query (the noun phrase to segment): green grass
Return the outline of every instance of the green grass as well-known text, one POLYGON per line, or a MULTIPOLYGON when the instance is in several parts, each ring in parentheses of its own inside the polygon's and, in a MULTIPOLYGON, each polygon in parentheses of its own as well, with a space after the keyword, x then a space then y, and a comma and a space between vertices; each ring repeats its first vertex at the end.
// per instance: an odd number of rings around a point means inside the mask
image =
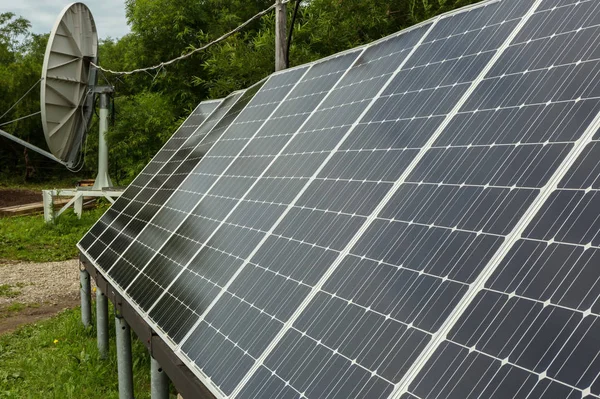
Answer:
POLYGON ((103 204, 91 210, 84 210, 81 219, 77 219, 71 208, 59 217, 54 224, 45 224, 43 216, 37 215, 7 218, 0 218, 0 259, 7 260, 42 262, 58 261, 76 258, 78 254, 76 244, 107 208, 107 205, 103 204))
MULTIPOLYGON (((103 399, 118 398, 118 391, 116 357, 114 338, 114 324, 111 317, 109 329, 111 347, 108 360, 99 359, 96 344, 96 332, 94 328, 85 328, 81 325, 79 308, 65 311, 48 320, 21 328, 15 332, 0 337, 0 399, 19 398, 53 398, 68 399, 72 398, 103 399)), ((150 397, 149 353, 134 334, 132 338, 133 351, 134 385, 135 397, 139 399, 150 397)))
MULTIPOLYGON (((114 339, 114 323, 111 317, 109 329, 111 347, 108 360, 98 359, 95 328, 85 328, 81 325, 79 308, 66 311, 48 320, 23 327, 12 333, 0 336, 0 399, 19 398, 56 398, 65 399, 76 398, 103 399, 118 398, 117 366, 114 339)), ((92 210, 84 210, 80 221, 69 209, 52 225, 45 224, 41 215, 0 219, 0 261, 7 260, 44 262, 71 259, 77 256, 76 244, 107 208, 105 203, 92 210)), ((134 384, 136 398, 150 398, 149 354, 145 348, 134 335, 132 339, 133 347, 134 384)), ((0 317, 10 317, 33 305, 15 302, 0 309, 0 317)), ((19 294, 20 285, 0 284, 0 297, 12 298, 19 294)), ((53 187, 49 183, 20 185, 3 182, 0 187, 39 189, 53 187)), ((54 187, 69 187, 75 184, 58 181, 54 187)))

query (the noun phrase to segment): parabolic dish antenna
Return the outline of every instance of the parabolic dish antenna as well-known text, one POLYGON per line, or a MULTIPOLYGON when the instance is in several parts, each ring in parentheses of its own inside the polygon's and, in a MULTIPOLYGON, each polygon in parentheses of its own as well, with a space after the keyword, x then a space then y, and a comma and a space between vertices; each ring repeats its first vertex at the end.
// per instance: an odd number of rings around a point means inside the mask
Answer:
POLYGON ((72 165, 76 163, 93 113, 94 99, 93 87, 96 82, 96 70, 89 62, 97 62, 98 37, 94 20, 88 7, 81 3, 73 3, 63 9, 50 34, 43 64, 41 90, 41 115, 43 130, 48 147, 54 156, 72 165))

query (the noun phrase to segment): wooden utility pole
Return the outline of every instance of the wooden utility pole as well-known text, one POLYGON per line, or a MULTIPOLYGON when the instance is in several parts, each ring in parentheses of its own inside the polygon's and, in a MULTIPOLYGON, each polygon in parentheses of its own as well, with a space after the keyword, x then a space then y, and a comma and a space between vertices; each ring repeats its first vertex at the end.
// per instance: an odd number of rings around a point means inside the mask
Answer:
POLYGON ((287 67, 286 52, 287 45, 286 41, 287 29, 287 18, 286 5, 280 0, 276 0, 276 17, 275 50, 275 71, 279 71, 284 69, 287 67))

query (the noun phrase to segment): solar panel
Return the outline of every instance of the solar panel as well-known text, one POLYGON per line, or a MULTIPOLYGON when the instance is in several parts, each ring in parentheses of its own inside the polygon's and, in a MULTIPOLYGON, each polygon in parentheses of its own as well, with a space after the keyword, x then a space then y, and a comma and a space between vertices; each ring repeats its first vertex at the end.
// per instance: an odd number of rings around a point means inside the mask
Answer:
MULTIPOLYGON (((463 304, 430 351, 417 375, 406 391, 419 398, 472 398, 476 394, 488 398, 591 398, 600 395, 598 383, 600 342, 597 302, 599 293, 597 260, 598 244, 598 206, 596 202, 599 155, 597 151, 598 127, 598 27, 600 8, 597 2, 545 2, 540 3, 526 26, 515 39, 486 79, 478 97, 488 111, 467 117, 476 104, 464 108, 465 122, 487 127, 476 136, 452 139, 457 142, 509 142, 526 144, 529 151, 525 161, 510 160, 515 178, 502 184, 535 187, 531 182, 540 181, 538 197, 506 239, 463 304), (494 128, 502 118, 508 126, 507 134, 500 137, 494 128), (494 87, 502 87, 507 95, 502 98, 490 95, 494 87), (497 106, 504 108, 500 114, 494 111, 497 106), (524 164, 533 165, 526 170, 522 169, 524 164)), ((525 145, 512 145, 514 153, 525 145)))
MULTIPOLYGON (((209 126, 216 117, 213 113, 221 104, 223 100, 202 101, 182 124, 167 142, 136 177, 105 215, 93 227, 87 236, 83 238, 80 244, 84 248, 88 249, 102 232, 114 217, 136 198, 140 191, 158 185, 154 182, 147 188, 150 182, 165 175, 162 170, 178 151, 184 152, 189 150, 204 138, 209 126), (199 128, 207 120, 207 127, 199 128)), ((224 104, 221 108, 227 107, 224 104)))
POLYGON ((312 64, 273 75, 247 91, 206 136, 212 144, 181 171, 188 153, 174 156, 154 183, 132 189, 136 197, 99 222, 78 246, 202 382, 218 397, 400 398, 567 398, 600 396, 597 322, 600 273, 594 271, 599 219, 596 198, 600 146, 597 43, 600 6, 595 1, 500 0, 448 14, 372 44, 312 64))
MULTIPOLYGON (((182 175, 170 176, 166 171, 166 167, 170 170, 176 169, 180 170, 184 168, 188 170, 200 160, 202 151, 208 149, 214 142, 212 136, 207 138, 207 133, 214 127, 215 123, 219 122, 241 95, 238 93, 234 93, 226 98, 198 129, 193 133, 188 146, 188 141, 184 141, 176 151, 164 151, 165 156, 160 158, 166 160, 159 162, 151 162, 144 171, 150 169, 151 173, 140 177, 145 180, 139 181, 137 177, 127 190, 90 230, 89 237, 84 237, 79 245, 85 248, 91 254, 98 258, 104 253, 109 245, 121 232, 126 233, 125 228, 132 229, 138 226, 128 224, 135 215, 139 214, 146 204, 150 200, 160 191, 163 186, 172 179, 178 179, 182 175), (181 158, 186 159, 197 147, 198 156, 190 157, 189 162, 181 163, 181 158), (132 194, 126 195, 129 190, 132 194)), ((170 147, 173 140, 169 140, 165 145, 170 147)))
MULTIPOLYGON (((396 147, 385 144, 380 147, 388 153, 395 149, 411 156, 410 164, 397 166, 389 162, 381 163, 395 173, 388 177, 378 169, 377 158, 343 170, 354 173, 364 170, 375 175, 339 176, 334 165, 333 176, 389 185, 384 199, 362 213, 354 208, 346 209, 346 213, 364 220, 357 233, 348 240, 323 279, 312 290, 310 301, 305 301, 278 343, 257 362, 258 366, 240 391, 240 397, 267 397, 285 394, 312 397, 381 397, 391 395, 435 332, 465 292, 465 287, 478 269, 501 243, 501 229, 460 223, 459 214, 465 222, 488 220, 480 211, 496 204, 503 205, 491 220, 511 222, 508 211, 520 211, 508 205, 527 201, 531 195, 527 192, 498 192, 488 197, 477 192, 478 188, 442 183, 443 172, 449 170, 448 164, 430 160, 436 138, 441 135, 459 107, 480 83, 480 79, 497 59, 503 45, 521 22, 522 2, 504 2, 491 4, 459 15, 460 23, 451 18, 439 21, 389 86, 355 133, 357 146, 348 148, 362 150, 378 147, 365 145, 364 140, 381 140, 382 132, 390 132, 396 147), (430 124, 422 132, 401 128, 416 121, 430 124), (514 18, 505 21, 507 13, 514 18)), ((357 188, 352 191, 357 204, 369 203, 370 187, 363 193, 357 188)), ((468 156, 472 160, 486 160, 486 155, 475 151, 468 156)))

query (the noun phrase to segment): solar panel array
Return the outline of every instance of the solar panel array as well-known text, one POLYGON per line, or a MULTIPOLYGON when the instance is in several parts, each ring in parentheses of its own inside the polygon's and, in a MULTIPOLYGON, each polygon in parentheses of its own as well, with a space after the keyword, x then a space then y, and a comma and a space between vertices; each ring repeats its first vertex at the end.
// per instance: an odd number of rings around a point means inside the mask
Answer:
POLYGON ((243 92, 207 106, 202 123, 191 118, 77 246, 147 321, 209 389, 218 397, 259 398, 580 398, 600 398, 600 324, 599 318, 600 272, 596 264, 599 246, 600 106, 600 3, 589 0, 500 0, 445 15, 372 44, 274 75, 243 92))

